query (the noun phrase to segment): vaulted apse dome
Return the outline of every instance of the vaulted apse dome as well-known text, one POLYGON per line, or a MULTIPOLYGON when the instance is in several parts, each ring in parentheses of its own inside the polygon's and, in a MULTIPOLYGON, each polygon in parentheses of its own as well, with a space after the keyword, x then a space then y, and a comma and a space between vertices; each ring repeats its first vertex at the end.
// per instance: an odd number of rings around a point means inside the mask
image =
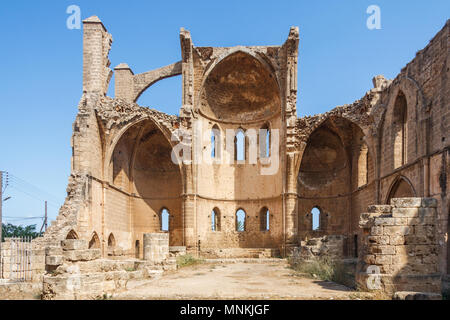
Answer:
POLYGON ((302 159, 299 175, 299 180, 304 186, 315 189, 326 186, 335 180, 336 177, 342 175, 342 171, 346 169, 347 165, 347 159, 342 141, 340 139, 334 132, 325 126, 322 126, 313 133, 310 137, 302 159))
POLYGON ((201 95, 200 104, 200 112, 210 118, 218 120, 235 122, 259 120, 268 118, 281 111, 281 103, 278 86, 274 76, 262 63, 253 57, 243 52, 237 52, 227 57, 216 65, 206 79, 201 95))

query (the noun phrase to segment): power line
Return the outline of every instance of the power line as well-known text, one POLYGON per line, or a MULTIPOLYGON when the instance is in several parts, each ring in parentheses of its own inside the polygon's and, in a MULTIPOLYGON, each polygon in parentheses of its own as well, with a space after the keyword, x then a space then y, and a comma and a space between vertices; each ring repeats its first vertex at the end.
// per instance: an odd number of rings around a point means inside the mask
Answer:
POLYGON ((55 204, 60 202, 59 198, 32 184, 10 173, 10 175, 9 173, 11 185, 19 186, 23 189, 21 190, 25 189, 28 193, 31 193, 38 197, 42 200, 46 199, 50 201, 55 203, 55 204))
MULTIPOLYGON (((40 194, 37 194, 31 190, 27 190, 23 185, 16 184, 13 180, 11 184, 10 182, 10 188, 21 192, 29 196, 30 197, 40 201, 44 201, 47 199, 44 195, 40 194)), ((50 204, 55 207, 58 208, 60 207, 59 200, 58 202, 51 200, 47 200, 49 203, 50 204)))

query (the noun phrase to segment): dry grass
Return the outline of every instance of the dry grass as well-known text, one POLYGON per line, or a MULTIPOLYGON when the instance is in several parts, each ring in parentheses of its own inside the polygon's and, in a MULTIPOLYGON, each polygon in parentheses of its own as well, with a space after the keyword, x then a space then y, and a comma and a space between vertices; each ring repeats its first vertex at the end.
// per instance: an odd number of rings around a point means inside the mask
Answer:
POLYGON ((298 257, 293 256, 289 259, 289 263, 292 269, 294 269, 298 273, 306 275, 311 277, 320 279, 326 281, 330 281, 350 287, 354 287, 354 276, 351 270, 342 262, 338 260, 333 260, 327 257, 315 258, 308 260, 304 260, 298 257))
POLYGON ((177 259, 177 265, 179 268, 189 266, 200 264, 205 262, 203 261, 205 260, 196 258, 189 254, 185 254, 187 255, 178 256, 177 259))

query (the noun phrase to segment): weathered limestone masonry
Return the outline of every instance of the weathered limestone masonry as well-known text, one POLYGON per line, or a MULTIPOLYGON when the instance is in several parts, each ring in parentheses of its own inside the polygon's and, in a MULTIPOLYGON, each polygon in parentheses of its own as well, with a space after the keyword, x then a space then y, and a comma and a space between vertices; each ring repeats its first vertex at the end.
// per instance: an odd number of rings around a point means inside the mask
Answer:
MULTIPOLYGON (((189 31, 180 29, 181 60, 164 67, 135 75, 127 63, 120 63, 115 69, 115 98, 106 96, 112 74, 109 58, 112 37, 97 16, 84 20, 83 43, 83 91, 73 128, 71 174, 67 190, 68 195, 57 219, 43 237, 34 241, 39 262, 48 259, 48 283, 60 281, 50 273, 73 254, 61 247, 61 240, 84 240, 93 252, 84 251, 87 264, 107 258, 116 261, 140 260, 149 253, 144 234, 162 233, 163 212, 168 214, 169 255, 185 252, 212 257, 250 257, 285 256, 309 239, 327 239, 329 246, 346 258, 356 258, 364 241, 359 225, 361 213, 371 204, 384 205, 396 198, 420 197, 436 199, 434 235, 437 242, 436 273, 443 276, 450 272, 449 220, 450 154, 449 62, 450 50, 450 20, 393 81, 377 75, 373 80, 373 87, 359 100, 317 116, 297 118, 297 81, 299 29, 292 26, 285 43, 275 46, 196 47, 189 31), (144 91, 158 81, 180 75, 182 86, 182 103, 178 117, 140 106, 136 102, 144 91), (270 162, 258 161, 265 156, 258 153, 257 164, 250 163, 251 129, 279 130, 279 146, 273 133, 269 138, 270 162), (247 135, 244 149, 245 159, 229 163, 218 161, 223 157, 235 158, 237 142, 231 155, 226 149, 227 142, 236 141, 239 131, 247 135), (171 151, 179 143, 190 148, 192 161, 178 164, 172 162, 171 151), (207 134, 207 139, 193 135, 192 146, 180 138, 179 128, 192 134, 200 125, 207 134), (277 159, 279 164, 278 170, 267 176, 260 173, 277 159), (244 230, 238 230, 237 212, 244 210, 244 230), (313 228, 313 208, 319 212, 319 227, 313 228), (220 131, 211 144, 211 129, 220 131), (226 129, 232 129, 236 136, 226 137, 226 129), (212 163, 196 161, 209 157, 212 163)), ((431 229, 426 226, 395 226, 419 232, 431 229)), ((419 245, 404 249, 421 250, 419 245)), ((69 275, 63 272, 61 280, 69 275)))
MULTIPOLYGON (((128 281, 135 279, 143 279, 159 277, 165 270, 176 270, 176 262, 174 258, 168 258, 168 254, 164 256, 149 257, 148 261, 133 259, 122 259, 116 260, 102 259, 100 249, 89 249, 87 240, 69 239, 62 241, 62 246, 46 247, 46 268, 48 272, 44 277, 42 298, 47 300, 84 299, 92 299, 114 294, 123 289, 127 289, 128 281)), ((168 249, 168 239, 157 239, 160 240, 156 246, 156 251, 161 252, 160 247, 168 249)), ((147 235, 151 238, 162 238, 158 235, 147 235)))
POLYGON ((169 255, 169 235, 164 233, 158 234, 144 234, 144 239, 143 243, 144 247, 144 260, 147 260, 157 262, 161 262, 167 259, 169 255))
POLYGON ((364 231, 363 244, 360 255, 357 278, 358 283, 363 289, 382 290, 389 293, 400 291, 414 292, 441 293, 441 277, 438 264, 439 246, 436 229, 437 225, 436 199, 430 198, 399 198, 391 200, 391 205, 369 206, 369 213, 362 214, 360 224, 364 231))
POLYGON ((345 237, 340 235, 326 235, 326 236, 315 238, 309 239, 305 241, 301 241, 300 248, 299 257, 306 260, 319 257, 328 257, 334 259, 342 259, 344 256, 344 247, 345 237))

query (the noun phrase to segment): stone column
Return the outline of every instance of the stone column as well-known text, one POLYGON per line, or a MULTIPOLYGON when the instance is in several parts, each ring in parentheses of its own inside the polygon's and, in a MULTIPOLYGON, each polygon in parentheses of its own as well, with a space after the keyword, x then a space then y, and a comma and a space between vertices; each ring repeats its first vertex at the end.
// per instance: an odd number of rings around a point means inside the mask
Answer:
POLYGON ((133 102, 134 90, 133 81, 134 74, 130 67, 126 63, 122 63, 114 68, 115 74, 115 97, 118 98, 123 99, 129 102, 133 102))
POLYGON ((286 246, 296 246, 298 241, 298 229, 297 198, 296 185, 295 158, 293 154, 288 154, 287 157, 286 169, 287 191, 285 197, 286 223, 286 246))
POLYGON ((161 262, 168 258, 169 254, 169 233, 149 233, 143 235, 143 259, 147 261, 156 262, 161 262))
POLYGON ((93 16, 83 21, 83 92, 106 94, 109 82, 113 72, 109 69, 110 62, 108 58, 109 51, 112 43, 112 38, 98 17, 93 16))

